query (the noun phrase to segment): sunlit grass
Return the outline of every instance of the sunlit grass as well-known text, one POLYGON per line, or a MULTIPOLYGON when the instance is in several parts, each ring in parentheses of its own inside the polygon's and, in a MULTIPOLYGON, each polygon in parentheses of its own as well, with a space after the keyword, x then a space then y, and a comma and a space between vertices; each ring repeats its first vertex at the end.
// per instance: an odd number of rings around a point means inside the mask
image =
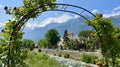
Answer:
POLYGON ((28 57, 25 62, 26 62, 28 67, 66 67, 68 66, 62 65, 60 63, 46 55, 41 53, 29 52, 28 55, 28 57))

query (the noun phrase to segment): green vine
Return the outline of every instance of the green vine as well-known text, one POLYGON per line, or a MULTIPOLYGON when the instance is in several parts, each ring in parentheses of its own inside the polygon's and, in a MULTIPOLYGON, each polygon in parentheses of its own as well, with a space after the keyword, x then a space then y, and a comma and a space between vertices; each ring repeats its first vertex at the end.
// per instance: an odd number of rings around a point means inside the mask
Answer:
POLYGON ((95 34, 97 38, 98 37, 100 39, 101 45, 101 52, 103 56, 105 59, 104 61, 105 67, 109 67, 109 64, 113 67, 116 67, 117 62, 117 58, 120 58, 120 50, 119 52, 120 46, 120 41, 119 43, 120 39, 120 29, 119 28, 115 28, 111 22, 111 19, 109 18, 102 18, 102 14, 96 14, 96 16, 93 20, 85 22, 88 24, 88 25, 94 27, 94 28, 96 32, 95 34), (109 60, 112 59, 112 61, 109 60), (110 61, 112 63, 109 63, 110 61))
MULTIPOLYGON (((56 5, 50 5, 55 2, 57 1, 55 0, 23 0, 23 6, 17 7, 13 7, 15 8, 5 6, 4 9, 6 12, 6 14, 8 14, 12 16, 12 20, 8 20, 4 28, 0 34, 0 62, 6 67, 23 67, 25 63, 24 62, 24 61, 27 56, 27 49, 22 49, 22 37, 24 33, 22 30, 27 21, 32 18, 35 18, 40 15, 40 14, 48 9, 50 9, 52 10, 56 8, 56 5)), ((96 31, 96 37, 99 37, 101 44, 101 49, 102 54, 105 59, 104 61, 105 63, 105 67, 108 67, 108 60, 109 62, 111 58, 112 60, 110 64, 113 67, 115 67, 115 65, 117 62, 116 58, 120 58, 120 50, 119 52, 120 46, 120 30, 119 28, 115 28, 111 23, 111 19, 106 18, 102 18, 102 14, 96 14, 96 16, 93 20, 89 21, 87 19, 87 23, 88 25, 93 27, 96 31)))
POLYGON ((6 23, 5 27, 4 28, 0 34, 1 38, 0 39, 0 50, 1 48, 0 55, 0 60, 2 61, 0 61, 3 65, 4 63, 4 66, 11 67, 23 67, 25 63, 24 62, 24 61, 27 56, 27 49, 23 49, 21 48, 22 46, 22 37, 24 33, 23 31, 22 33, 22 30, 27 21, 31 18, 35 18, 42 12, 43 12, 48 9, 53 9, 57 7, 54 5, 49 5, 55 2, 57 0, 24 0, 23 3, 24 5, 19 7, 15 7, 13 8, 5 6, 4 9, 6 12, 6 14, 8 14, 12 16, 12 20, 8 20, 6 23))

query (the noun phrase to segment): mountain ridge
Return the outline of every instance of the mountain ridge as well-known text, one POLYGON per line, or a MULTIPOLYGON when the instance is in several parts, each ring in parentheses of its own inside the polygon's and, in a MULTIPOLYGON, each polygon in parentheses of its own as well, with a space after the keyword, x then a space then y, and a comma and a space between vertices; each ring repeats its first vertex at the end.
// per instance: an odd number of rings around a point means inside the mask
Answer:
MULTIPOLYGON (((58 30, 58 33, 59 31, 61 38, 63 36, 64 32, 64 30, 68 30, 68 31, 73 33, 75 35, 79 33, 80 31, 85 30, 90 30, 93 28, 91 27, 90 27, 86 24, 84 23, 84 19, 80 17, 72 19, 71 19, 64 23, 54 23, 56 22, 47 25, 44 27, 39 27, 32 29, 29 27, 25 27, 23 31, 26 33, 23 35, 23 39, 30 39, 36 42, 40 40, 39 39, 43 38, 45 34, 49 29, 54 28, 57 30, 58 30)), ((110 17, 112 20, 112 24, 116 27, 120 27, 120 16, 116 16, 114 17, 110 17)), ((5 27, 0 27, 0 31, 1 30, 5 27)), ((90 19, 92 18, 90 17, 89 17, 90 19)))

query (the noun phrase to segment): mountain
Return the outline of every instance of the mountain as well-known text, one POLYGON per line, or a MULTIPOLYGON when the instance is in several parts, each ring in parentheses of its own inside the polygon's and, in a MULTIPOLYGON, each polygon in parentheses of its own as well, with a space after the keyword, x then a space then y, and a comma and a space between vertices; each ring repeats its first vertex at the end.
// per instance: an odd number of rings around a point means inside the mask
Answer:
MULTIPOLYGON (((68 30, 69 32, 73 32, 74 35, 78 34, 81 30, 88 30, 89 28, 89 30, 93 28, 89 27, 84 23, 83 24, 84 20, 83 18, 75 18, 77 19, 72 19, 64 23, 52 23, 44 27, 42 27, 36 28, 28 32, 27 30, 24 36, 25 40, 26 38, 29 39, 30 39, 36 42, 40 39, 43 38, 45 34, 49 29, 54 28, 57 30, 58 30, 58 31, 62 37, 64 33, 64 30, 68 30)), ((26 27, 25 29, 27 29, 26 27)))
POLYGON ((119 27, 120 29, 120 16, 116 16, 118 17, 111 17, 112 21, 112 23, 116 26, 114 27, 119 27))
POLYGON ((49 29, 54 28, 57 30, 58 30, 58 31, 62 37, 64 33, 64 30, 68 30, 69 32, 73 32, 74 35, 78 34, 81 30, 89 30, 93 28, 89 27, 84 23, 83 24, 84 20, 85 19, 78 17, 80 18, 72 19, 64 23, 52 23, 44 27, 42 27, 36 28, 30 31, 25 33, 24 38, 30 39, 36 42, 40 39, 44 37, 45 34, 49 29))
MULTIPOLYGON (((68 30, 69 32, 73 32, 74 35, 78 34, 80 31, 85 30, 91 30, 92 28, 88 26, 88 25, 84 23, 84 19, 79 17, 79 18, 72 19, 64 23, 52 23, 46 26, 47 27, 42 27, 36 28, 28 32, 26 32, 26 35, 25 33, 24 38, 30 39, 36 42, 40 39, 44 37, 45 34, 49 29, 54 28, 57 30, 58 30, 58 31, 62 37, 64 33, 64 30, 68 30)), ((112 23, 116 26, 114 27, 120 27, 120 16, 116 16, 118 17, 109 17, 112 19, 112 23)))
MULTIPOLYGON (((54 28, 57 30, 58 30, 58 31, 62 37, 64 33, 64 30, 68 30, 69 32, 73 32, 74 35, 78 34, 80 31, 84 30, 88 30, 93 29, 91 27, 87 26, 88 25, 84 23, 84 19, 80 17, 76 18, 75 18, 68 21, 64 23, 52 23, 44 27, 40 27, 32 29, 28 27, 25 27, 24 30, 25 33, 23 37, 25 39, 30 39, 36 42, 40 39, 44 37, 45 34, 49 29, 54 28)), ((120 16, 117 16, 113 17, 109 17, 112 19, 112 23, 116 26, 114 27, 120 27, 120 16)), ((4 27, 0 27, 0 30, 4 29, 2 28, 4 27)), ((90 17, 89 17, 90 19, 92 18, 90 17)))

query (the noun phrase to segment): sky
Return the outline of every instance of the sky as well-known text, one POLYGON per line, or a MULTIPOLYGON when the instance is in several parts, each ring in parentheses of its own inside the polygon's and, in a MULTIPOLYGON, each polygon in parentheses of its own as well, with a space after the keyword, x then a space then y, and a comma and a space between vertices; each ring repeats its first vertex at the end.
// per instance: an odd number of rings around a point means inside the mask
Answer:
MULTIPOLYGON (((95 14, 96 13, 102 13, 104 17, 119 16, 120 14, 120 0, 57 0, 57 3, 62 3, 76 5, 84 8, 90 11, 95 14)), ((70 20, 71 19, 78 18, 78 16, 77 15, 63 12, 45 12, 43 13, 38 17, 34 20, 30 19, 27 24, 26 26, 32 29, 36 28, 37 27, 44 27, 49 24, 52 23, 65 23, 65 22, 70 20)), ((9 19, 11 19, 11 16, 5 14, 4 7, 5 6, 9 6, 14 7, 21 6, 23 5, 22 1, 24 0, 0 0, 0 27, 4 26, 6 21, 9 19)), ((71 10, 79 12, 79 9, 72 8, 68 8, 68 9, 72 9, 71 10)))

